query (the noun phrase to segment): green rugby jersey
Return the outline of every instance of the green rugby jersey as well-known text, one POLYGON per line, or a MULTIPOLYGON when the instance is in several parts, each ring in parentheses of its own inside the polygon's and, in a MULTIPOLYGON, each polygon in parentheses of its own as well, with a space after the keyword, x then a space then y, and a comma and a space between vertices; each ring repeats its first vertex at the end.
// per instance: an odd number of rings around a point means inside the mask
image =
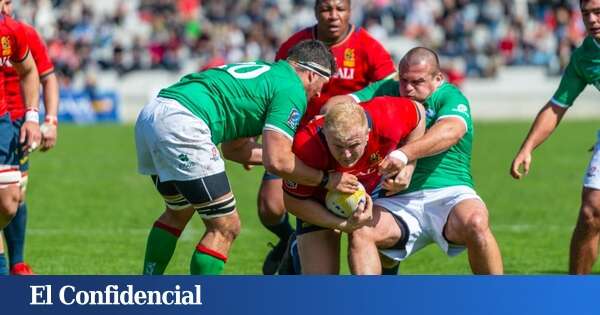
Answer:
POLYGON ((303 84, 293 68, 285 61, 271 63, 257 61, 253 62, 226 65, 221 67, 187 75, 177 83, 160 91, 157 96, 176 100, 207 124, 211 130, 213 143, 217 144, 239 138, 261 135, 263 129, 277 130, 292 139, 294 135, 299 122, 306 109, 307 99, 303 84))
MULTIPOLYGON (((449 117, 458 117, 465 123, 467 130, 463 137, 458 142, 446 151, 432 156, 419 159, 409 187, 401 193, 406 193, 426 189, 432 189, 462 185, 473 187, 473 182, 470 170, 473 134, 473 126, 470 111, 469 102, 459 89, 449 83, 444 83, 425 100, 424 104, 426 111, 426 125, 428 130, 437 120, 449 117)), ((400 96, 399 82, 392 79, 387 79, 376 82, 361 90, 352 94, 358 100, 365 101, 377 96, 387 95, 392 96, 400 96)))
POLYGON ((593 84, 600 92, 600 43, 590 36, 587 36, 582 45, 575 50, 572 55, 569 63, 562 77, 560 84, 551 101, 558 106, 566 108, 572 106, 575 100, 588 84, 593 84))

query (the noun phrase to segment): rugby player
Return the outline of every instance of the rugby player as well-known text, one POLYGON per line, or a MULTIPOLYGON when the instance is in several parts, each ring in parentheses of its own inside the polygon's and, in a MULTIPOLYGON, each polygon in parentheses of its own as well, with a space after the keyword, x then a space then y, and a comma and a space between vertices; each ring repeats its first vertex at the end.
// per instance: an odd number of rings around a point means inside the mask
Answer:
POLYGON ((468 100, 456 87, 446 82, 440 69, 438 55, 433 51, 422 46, 410 50, 402 59, 399 66, 399 81, 387 80, 372 85, 351 95, 357 100, 364 101, 380 95, 404 96, 423 103, 426 111, 427 130, 424 136, 390 153, 380 164, 380 172, 384 175, 401 171, 409 162, 418 161, 408 188, 395 196, 375 200, 373 210, 374 223, 356 230, 349 237, 350 270, 354 274, 380 274, 382 270, 378 251, 389 259, 398 262, 431 243, 436 243, 446 254, 453 256, 467 249, 471 271, 476 274, 503 274, 503 268, 500 250, 488 224, 488 210, 481 198, 475 192, 470 170, 473 133, 473 127, 468 100))
MULTIPOLYGON (((332 96, 348 94, 366 87, 369 83, 378 81, 393 75, 395 71, 394 64, 389 53, 383 48, 381 44, 367 33, 363 28, 354 26, 350 23, 351 13, 351 0, 315 0, 314 11, 317 23, 294 34, 282 44, 277 53, 276 60, 281 60, 287 58, 289 49, 302 40, 317 39, 327 44, 335 58, 338 67, 336 72, 328 83, 324 85, 321 95, 310 100, 300 126, 304 125, 320 113, 322 105, 332 96)), ((263 264, 263 274, 274 274, 280 262, 288 240, 293 230, 289 223, 283 203, 281 177, 265 172, 258 195, 258 211, 260 220, 265 227, 279 238, 278 242, 267 255, 263 264)))
POLYGON ((222 144, 223 156, 237 162, 251 164, 264 164, 267 170, 306 185, 320 186, 351 192, 357 189, 358 183, 354 175, 337 173, 332 175, 307 166, 295 157, 292 151, 292 140, 300 120, 306 109, 307 100, 318 94, 335 70, 335 63, 327 47, 319 41, 305 41, 295 46, 285 61, 270 63, 260 61, 228 65, 185 76, 181 81, 160 91, 159 96, 143 108, 136 123, 136 144, 140 174, 150 175, 155 186, 166 202, 166 210, 155 223, 148 238, 143 274, 162 274, 172 255, 178 238, 195 211, 203 219, 206 229, 192 256, 189 270, 193 274, 221 274, 230 249, 241 228, 235 202, 217 145, 222 144), (245 140, 262 134, 262 145, 245 140))
MULTIPOLYGON (((41 137, 39 127, 38 105, 39 101, 39 78, 35 64, 30 54, 26 37, 21 25, 8 16, 0 14, 0 39, 2 46, 0 53, 0 66, 11 63, 21 79, 26 107, 25 121, 18 136, 14 131, 9 115, 4 84, 0 85, 0 229, 2 229, 9 223, 16 213, 20 197, 19 183, 21 178, 16 150, 21 143, 25 151, 35 149, 40 143, 41 137)), ((0 0, 0 7, 4 6, 4 0, 0 0)), ((2 83, 4 83, 4 75, 0 74, 2 83)))
MULTIPOLYGON (((25 23, 20 22, 26 35, 31 54, 38 70, 40 81, 42 85, 45 110, 45 116, 44 123, 41 128, 42 132, 42 141, 40 147, 41 151, 47 151, 55 145, 57 137, 57 117, 59 97, 58 81, 54 72, 54 67, 47 51, 45 44, 40 36, 33 27, 25 23)), ((9 257, 10 274, 17 275, 32 275, 31 267, 24 260, 24 254, 25 234, 27 218, 26 190, 28 181, 29 162, 28 153, 20 148, 18 156, 21 174, 21 179, 20 183, 21 193, 19 206, 16 215, 4 231, 9 257)), ((21 89, 19 76, 11 64, 7 63, 1 69, 4 75, 7 102, 11 120, 17 134, 23 124, 26 108, 21 89)), ((5 0, 2 13, 9 16, 13 15, 12 0, 5 0)))
MULTIPOLYGON (((358 106, 353 100, 337 104, 327 104, 329 109, 325 116, 314 120, 298 131, 294 140, 293 151, 297 157, 310 166, 329 172, 342 172, 354 174, 363 185, 367 193, 376 199, 382 189, 394 190, 394 177, 387 181, 381 186, 381 176, 378 172, 378 165, 386 155, 405 143, 412 141, 423 135, 425 128, 423 106, 406 98, 392 97, 378 97, 358 106)), ((297 240, 302 274, 339 274, 340 231, 350 233, 371 221, 371 198, 367 196, 367 205, 348 219, 340 218, 325 208, 324 201, 327 191, 322 188, 305 186, 286 179, 283 189, 286 208, 297 217, 297 240)), ((399 178, 406 175, 398 173, 399 178)))
MULTIPOLYGON (((551 99, 538 113, 530 130, 519 151, 512 162, 510 173, 516 179, 520 179, 530 171, 533 151, 549 137, 559 124, 564 115, 587 85, 593 85, 600 91, 600 0, 580 0, 580 6, 583 19, 588 35, 581 46, 576 49, 573 53, 558 88, 551 99)), ((598 141, 594 147, 592 157, 584 176, 580 209, 578 219, 572 235, 570 247, 569 274, 589 274, 597 258, 600 233, 600 132, 598 132, 598 141)))

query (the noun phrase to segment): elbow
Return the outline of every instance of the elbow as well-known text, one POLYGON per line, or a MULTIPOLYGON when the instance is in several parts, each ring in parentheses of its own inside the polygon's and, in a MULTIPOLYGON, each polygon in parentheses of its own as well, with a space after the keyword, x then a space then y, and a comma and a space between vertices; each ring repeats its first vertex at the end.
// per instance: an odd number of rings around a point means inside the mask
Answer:
POLYGON ((264 166, 267 171, 271 173, 275 174, 279 176, 283 176, 293 173, 293 164, 287 159, 283 157, 277 157, 275 158, 268 158, 264 159, 264 166))

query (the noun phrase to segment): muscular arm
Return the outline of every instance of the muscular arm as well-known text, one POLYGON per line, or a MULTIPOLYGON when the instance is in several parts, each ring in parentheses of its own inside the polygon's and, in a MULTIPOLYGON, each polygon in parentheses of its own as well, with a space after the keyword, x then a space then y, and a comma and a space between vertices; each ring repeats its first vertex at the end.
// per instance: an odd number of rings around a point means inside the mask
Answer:
POLYGON ((23 94, 25 103, 28 109, 32 108, 37 110, 39 107, 39 89, 40 83, 36 65, 30 53, 23 62, 13 64, 14 69, 16 70, 19 75, 23 89, 23 94))
POLYGON ((422 137, 415 141, 410 142, 400 148, 401 151, 408 157, 408 161, 413 161, 425 157, 434 155, 445 151, 460 141, 460 140, 467 131, 465 124, 461 119, 453 117, 449 117, 437 121, 422 137))
POLYGON ((302 220, 325 228, 334 229, 339 229, 346 220, 336 216, 330 212, 321 204, 311 199, 302 199, 296 198, 284 191, 284 202, 287 210, 302 220))
POLYGON ((58 113, 59 95, 59 87, 57 78, 55 73, 51 73, 43 78, 42 78, 41 82, 43 90, 43 95, 45 111, 47 116, 52 116, 56 117, 58 113))
POLYGON ((531 128, 520 149, 512 163, 511 168, 511 175, 516 179, 520 179, 522 175, 519 169, 522 165, 525 174, 528 173, 531 160, 531 154, 535 148, 536 148, 548 138, 557 127, 567 110, 567 108, 556 106, 551 102, 548 102, 540 111, 537 115, 531 128))
POLYGON ((234 161, 241 164, 258 165, 262 164, 262 145, 253 140, 253 138, 242 138, 222 143, 221 146, 223 157, 229 160, 234 161))
POLYGON ((264 130, 263 135, 263 153, 262 155, 263 163, 267 171, 289 180, 293 181, 299 184, 310 186, 318 186, 324 175, 323 171, 318 170, 308 166, 295 156, 292 150, 292 141, 281 133, 271 130, 264 130))

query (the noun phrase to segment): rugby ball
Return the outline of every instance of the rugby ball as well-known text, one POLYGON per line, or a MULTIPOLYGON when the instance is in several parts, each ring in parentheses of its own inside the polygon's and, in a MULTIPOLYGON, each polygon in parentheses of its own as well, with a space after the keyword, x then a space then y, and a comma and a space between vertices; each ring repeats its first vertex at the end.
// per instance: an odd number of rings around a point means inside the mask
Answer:
POLYGON ((326 195, 326 206, 329 211, 338 216, 345 218, 347 218, 351 216, 353 212, 357 210, 360 205, 366 203, 366 193, 365 189, 363 185, 359 183, 359 187, 354 193, 350 194, 342 193, 338 191, 329 191, 326 195))

